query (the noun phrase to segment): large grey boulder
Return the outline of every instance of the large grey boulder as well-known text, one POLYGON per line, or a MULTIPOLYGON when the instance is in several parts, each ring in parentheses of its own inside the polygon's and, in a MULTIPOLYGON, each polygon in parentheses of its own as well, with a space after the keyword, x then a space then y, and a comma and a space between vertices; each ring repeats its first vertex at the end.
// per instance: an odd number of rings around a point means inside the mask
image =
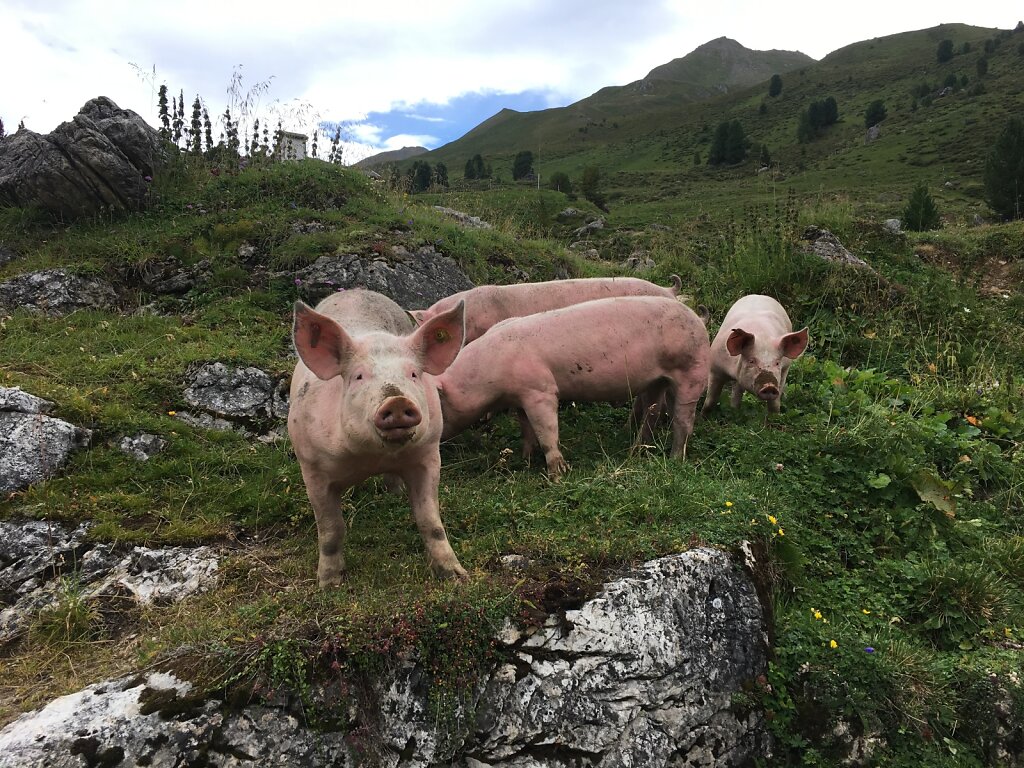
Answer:
POLYGON ((37 206, 55 215, 70 218, 113 210, 139 210, 146 205, 152 175, 163 151, 163 143, 157 131, 149 126, 136 112, 121 109, 108 97, 98 97, 87 102, 73 119, 62 124, 49 134, 43 136, 24 128, 0 143, 0 204, 23 207, 37 206))
POLYGON ((0 310, 11 312, 19 308, 57 316, 84 309, 107 309, 117 302, 117 294, 110 284, 99 278, 74 274, 64 269, 53 269, 23 274, 0 284, 0 310))
POLYGON ((0 387, 0 493, 21 490, 37 482, 45 480, 59 472, 75 450, 87 446, 92 432, 46 414, 53 404, 25 393, 18 388, 0 387))
POLYGON ((262 705, 231 712, 217 700, 205 701, 193 693, 189 684, 166 674, 97 684, 18 719, 0 731, 0 766, 44 765, 56 768, 99 764, 200 765, 350 766, 494 768, 624 768, 628 766, 740 766, 770 757, 772 747, 760 713, 734 711, 732 696, 767 670, 767 640, 761 605, 748 575, 720 550, 700 549, 647 563, 607 586, 577 609, 550 616, 540 629, 528 633, 507 625, 498 638, 506 662, 476 685, 439 722, 437 709, 429 703, 428 675, 410 658, 377 681, 377 704, 373 711, 341 716, 367 731, 371 755, 355 755, 340 732, 311 733, 284 709, 262 705))
POLYGON ((428 245, 411 252, 402 246, 394 246, 388 255, 369 257, 354 254, 322 257, 305 269, 295 274, 295 280, 310 301, 317 301, 334 291, 362 287, 387 295, 405 309, 425 309, 443 297, 474 287, 474 285, 451 258, 437 252, 433 246, 428 245))

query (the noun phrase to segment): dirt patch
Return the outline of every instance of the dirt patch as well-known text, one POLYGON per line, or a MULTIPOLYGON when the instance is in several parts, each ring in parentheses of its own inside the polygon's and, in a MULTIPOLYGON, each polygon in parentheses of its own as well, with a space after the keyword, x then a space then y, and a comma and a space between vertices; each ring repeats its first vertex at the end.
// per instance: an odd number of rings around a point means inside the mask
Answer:
POLYGON ((956 276, 958 280, 974 286, 982 295, 1006 297, 1021 292, 1024 279, 1024 265, 1018 262, 991 256, 966 260, 959 254, 932 243, 923 243, 915 246, 914 253, 925 263, 942 268, 956 276))

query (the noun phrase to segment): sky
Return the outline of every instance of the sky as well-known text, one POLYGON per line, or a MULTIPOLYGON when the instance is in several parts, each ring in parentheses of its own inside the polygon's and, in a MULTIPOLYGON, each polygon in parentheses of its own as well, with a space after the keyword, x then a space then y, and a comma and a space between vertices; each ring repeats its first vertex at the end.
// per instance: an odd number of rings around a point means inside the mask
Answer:
POLYGON ((1024 8, 1007 0, 903 2, 872 0, 841 4, 819 0, 721 0, 717 2, 676 0, 345 0, 328 4, 226 0, 0 0, 0 118, 9 134, 23 121, 27 128, 44 134, 73 117, 88 99, 103 95, 157 125, 157 90, 164 83, 172 94, 184 93, 188 113, 196 94, 206 103, 218 134, 218 117, 229 104, 236 119, 281 122, 285 129, 310 134, 323 123, 342 127, 346 162, 404 145, 436 148, 456 139, 503 108, 528 111, 568 105, 610 85, 624 85, 718 37, 730 37, 750 49, 799 51, 817 59, 854 42, 951 22, 1011 30, 1024 14, 1024 8))

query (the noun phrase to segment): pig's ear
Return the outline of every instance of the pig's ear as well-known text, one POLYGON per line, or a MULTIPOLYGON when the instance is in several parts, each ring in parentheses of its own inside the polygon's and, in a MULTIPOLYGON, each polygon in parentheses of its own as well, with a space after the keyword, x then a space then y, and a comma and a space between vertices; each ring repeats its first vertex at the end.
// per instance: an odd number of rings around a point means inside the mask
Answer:
POLYGON ((740 355, 747 346, 753 344, 755 336, 739 328, 733 329, 725 344, 730 355, 735 356, 740 355))
POLYGON ((301 301, 296 301, 294 309, 293 340, 297 353, 305 365, 320 379, 327 380, 339 375, 343 374, 352 353, 353 342, 337 322, 332 319, 313 310, 301 301))
POLYGON ((799 331, 784 335, 779 342, 779 348, 783 355, 791 359, 795 359, 801 355, 805 349, 808 343, 808 329, 805 327, 799 331))
POLYGON ((461 349, 465 338, 465 300, 460 300, 457 306, 428 320, 412 334, 410 343, 413 349, 419 352, 424 371, 433 375, 439 375, 453 362, 461 349))
POLYGON ((427 310, 407 310, 406 313, 412 320, 416 326, 422 325, 424 321, 424 315, 427 310))

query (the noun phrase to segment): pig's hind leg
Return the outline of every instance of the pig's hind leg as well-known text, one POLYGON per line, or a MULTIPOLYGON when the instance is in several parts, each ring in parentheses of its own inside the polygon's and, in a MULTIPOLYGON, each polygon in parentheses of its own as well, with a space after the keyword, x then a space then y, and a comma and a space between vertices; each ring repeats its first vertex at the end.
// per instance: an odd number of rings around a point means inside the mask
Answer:
POLYGON ((673 441, 670 454, 672 458, 685 459, 688 439, 692 432, 695 419, 697 402, 704 390, 705 384, 703 380, 692 381, 688 378, 681 383, 675 382, 666 389, 672 409, 673 417, 672 421, 673 441))

